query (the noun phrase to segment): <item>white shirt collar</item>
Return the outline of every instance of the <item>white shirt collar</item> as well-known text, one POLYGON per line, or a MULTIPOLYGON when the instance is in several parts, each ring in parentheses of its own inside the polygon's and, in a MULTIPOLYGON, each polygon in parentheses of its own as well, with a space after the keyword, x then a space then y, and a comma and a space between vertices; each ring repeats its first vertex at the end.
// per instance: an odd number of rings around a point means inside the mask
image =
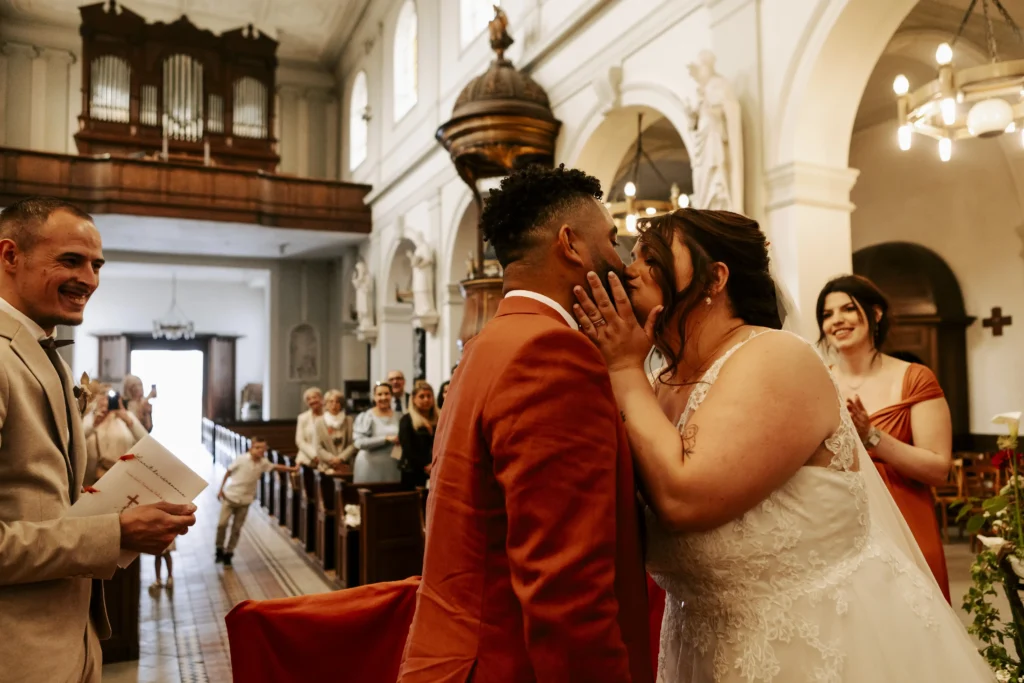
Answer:
POLYGON ((38 324, 8 302, 2 297, 0 297, 0 309, 8 314, 21 324, 36 340, 41 340, 54 335, 48 335, 38 324))
POLYGON ((535 292, 527 290, 513 290, 505 294, 505 298, 514 297, 523 297, 535 300, 548 306, 560 314, 560 315, 572 329, 578 330, 579 326, 576 320, 557 302, 545 295, 535 292))

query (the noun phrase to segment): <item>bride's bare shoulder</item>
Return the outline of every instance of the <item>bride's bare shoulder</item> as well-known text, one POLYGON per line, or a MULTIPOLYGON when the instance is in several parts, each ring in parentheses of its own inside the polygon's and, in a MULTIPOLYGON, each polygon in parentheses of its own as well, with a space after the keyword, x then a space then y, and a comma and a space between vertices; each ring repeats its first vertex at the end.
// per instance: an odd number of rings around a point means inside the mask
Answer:
POLYGON ((834 385, 827 366, 813 346, 801 337, 789 332, 770 330, 758 335, 739 348, 730 362, 726 363, 721 374, 721 379, 726 382, 730 376, 741 382, 743 377, 749 383, 769 382, 776 391, 795 385, 829 393, 834 392, 834 385))

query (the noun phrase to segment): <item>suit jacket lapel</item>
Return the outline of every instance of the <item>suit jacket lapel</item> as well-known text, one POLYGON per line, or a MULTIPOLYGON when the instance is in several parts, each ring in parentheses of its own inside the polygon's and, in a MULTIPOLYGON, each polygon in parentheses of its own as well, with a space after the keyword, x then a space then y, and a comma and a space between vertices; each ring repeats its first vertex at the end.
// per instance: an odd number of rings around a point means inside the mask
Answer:
MULTIPOLYGON (((22 360, 42 386, 50 406, 56 431, 56 440, 60 447, 67 466, 71 501, 75 500, 77 496, 75 469, 68 450, 68 437, 70 428, 68 424, 68 408, 65 403, 69 406, 75 405, 73 398, 68 398, 63 388, 60 376, 42 346, 20 325, 18 330, 12 339, 11 348, 22 360)), ((76 433, 76 444, 83 444, 79 428, 79 433, 76 433)), ((70 380, 65 378, 69 395, 72 389, 70 380)), ((76 469, 84 469, 84 465, 76 469)))

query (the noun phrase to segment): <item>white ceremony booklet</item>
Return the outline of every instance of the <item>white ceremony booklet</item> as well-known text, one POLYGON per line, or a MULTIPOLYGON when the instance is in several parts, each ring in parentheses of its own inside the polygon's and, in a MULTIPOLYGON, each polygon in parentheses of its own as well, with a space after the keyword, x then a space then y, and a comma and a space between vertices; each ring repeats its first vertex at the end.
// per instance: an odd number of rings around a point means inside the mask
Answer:
MULTIPOLYGON (((133 507, 161 502, 180 504, 190 504, 209 484, 151 436, 146 436, 96 482, 90 491, 83 493, 67 513, 72 517, 83 517, 122 512, 133 507)), ((138 557, 138 552, 122 550, 118 560, 118 567, 125 568, 138 557)))

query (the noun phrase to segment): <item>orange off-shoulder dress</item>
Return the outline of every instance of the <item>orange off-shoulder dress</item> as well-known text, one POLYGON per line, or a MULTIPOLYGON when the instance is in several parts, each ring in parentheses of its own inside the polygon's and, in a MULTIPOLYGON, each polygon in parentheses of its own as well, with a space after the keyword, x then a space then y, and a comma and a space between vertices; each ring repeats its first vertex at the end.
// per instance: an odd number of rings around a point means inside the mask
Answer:
MULTIPOLYGON (((873 461, 909 526, 946 600, 950 601, 949 582, 939 526, 935 512, 931 487, 901 474, 890 465, 877 459, 874 453, 870 452, 873 461)), ((919 364, 911 364, 904 377, 900 402, 881 409, 871 415, 871 422, 876 428, 909 445, 914 445, 911 421, 911 410, 916 404, 944 397, 944 393, 931 369, 919 364)))

